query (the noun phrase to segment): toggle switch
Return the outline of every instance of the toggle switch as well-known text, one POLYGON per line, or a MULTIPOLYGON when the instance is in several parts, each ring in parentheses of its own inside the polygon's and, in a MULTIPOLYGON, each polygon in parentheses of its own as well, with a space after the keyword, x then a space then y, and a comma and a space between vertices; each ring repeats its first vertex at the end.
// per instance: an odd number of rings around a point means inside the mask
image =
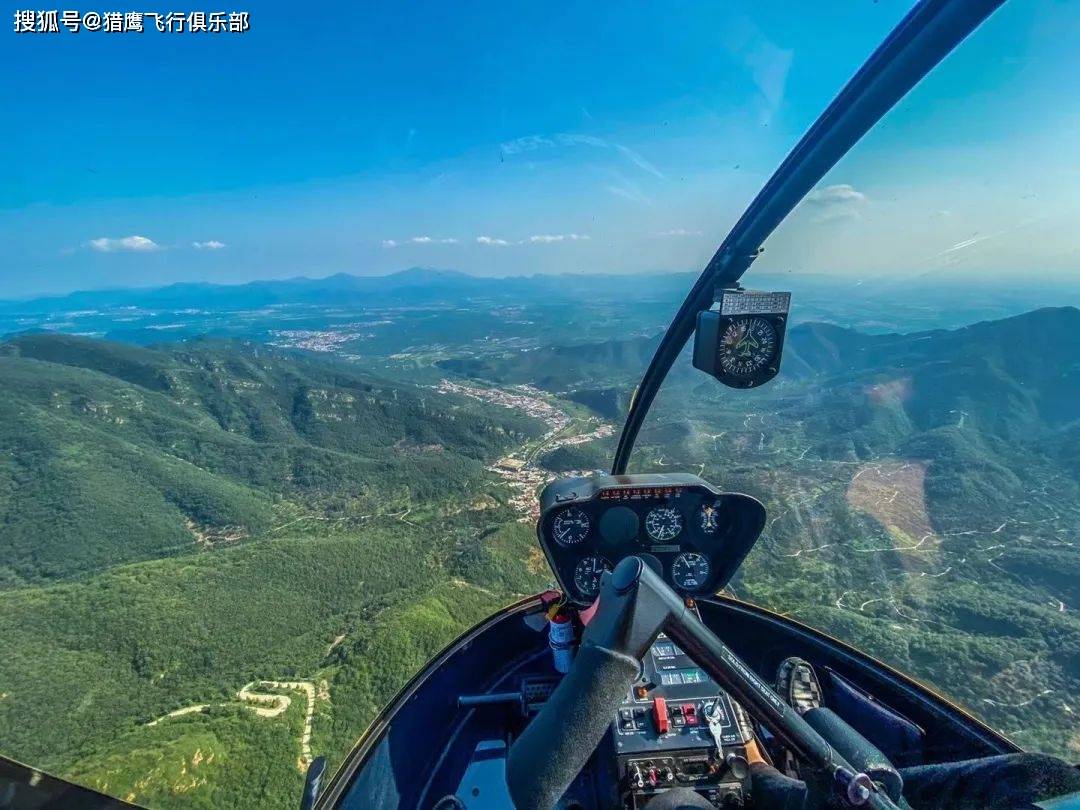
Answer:
POLYGON ((666 734, 669 730, 669 719, 667 707, 665 699, 660 697, 655 697, 653 703, 653 712, 655 725, 659 734, 666 734))

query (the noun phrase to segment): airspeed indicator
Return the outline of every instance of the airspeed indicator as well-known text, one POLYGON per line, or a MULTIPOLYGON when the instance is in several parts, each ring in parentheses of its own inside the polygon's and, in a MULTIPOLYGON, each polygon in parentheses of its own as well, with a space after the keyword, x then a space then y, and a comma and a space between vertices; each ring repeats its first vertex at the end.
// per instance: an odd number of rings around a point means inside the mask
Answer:
POLYGON ((647 514, 645 522, 646 531, 650 539, 657 543, 665 543, 669 542, 679 535, 683 527, 682 517, 678 509, 670 506, 655 507, 647 514))

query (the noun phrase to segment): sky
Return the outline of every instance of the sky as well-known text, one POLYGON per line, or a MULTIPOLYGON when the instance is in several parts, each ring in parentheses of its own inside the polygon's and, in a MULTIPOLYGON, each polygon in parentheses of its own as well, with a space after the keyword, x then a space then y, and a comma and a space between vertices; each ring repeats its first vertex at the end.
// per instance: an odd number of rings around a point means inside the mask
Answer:
MULTIPOLYGON (((536 273, 688 271, 700 269, 776 166, 911 4, 892 0, 620 3, 433 2, 320 4, 318 8, 259 0, 246 33, 15 34, 11 5, 0 43, 0 147, 0 299, 83 289, 204 281, 224 282, 338 273, 383 274, 420 264, 495 276, 536 273)), ((1009 1, 850 153, 769 240, 759 266, 774 271, 885 274, 1069 275, 1079 267, 1080 94, 1068 90, 1080 70, 1080 7, 1066 2, 1009 1)), ((149 3, 120 10, 169 11, 149 3)))

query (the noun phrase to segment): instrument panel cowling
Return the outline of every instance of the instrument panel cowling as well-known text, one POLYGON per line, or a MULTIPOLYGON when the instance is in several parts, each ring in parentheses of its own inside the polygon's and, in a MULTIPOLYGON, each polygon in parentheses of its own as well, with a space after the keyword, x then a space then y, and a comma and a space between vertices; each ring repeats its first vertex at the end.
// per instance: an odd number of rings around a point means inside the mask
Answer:
POLYGON ((587 476, 559 479, 546 486, 540 496, 540 517, 537 524, 538 540, 562 590, 573 603, 581 605, 592 603, 601 574, 627 556, 639 555, 680 594, 687 596, 704 596, 722 589, 730 580, 764 528, 765 511, 760 502, 748 495, 721 491, 699 477, 688 473, 613 475, 598 473, 587 476))

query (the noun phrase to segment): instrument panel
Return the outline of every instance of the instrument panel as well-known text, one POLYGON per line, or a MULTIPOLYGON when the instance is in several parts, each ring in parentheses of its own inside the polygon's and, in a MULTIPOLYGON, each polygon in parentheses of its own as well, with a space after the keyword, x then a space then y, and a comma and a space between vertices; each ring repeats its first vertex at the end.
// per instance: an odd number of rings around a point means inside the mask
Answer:
POLYGON ((541 494, 541 515, 538 524, 539 541, 565 594, 579 606, 594 601, 603 575, 626 556, 639 555, 679 593, 690 597, 711 594, 725 586, 758 537, 764 525, 765 510, 757 500, 744 494, 720 492, 702 479, 688 474, 649 474, 614 476, 600 474, 558 480, 548 485, 541 494))

